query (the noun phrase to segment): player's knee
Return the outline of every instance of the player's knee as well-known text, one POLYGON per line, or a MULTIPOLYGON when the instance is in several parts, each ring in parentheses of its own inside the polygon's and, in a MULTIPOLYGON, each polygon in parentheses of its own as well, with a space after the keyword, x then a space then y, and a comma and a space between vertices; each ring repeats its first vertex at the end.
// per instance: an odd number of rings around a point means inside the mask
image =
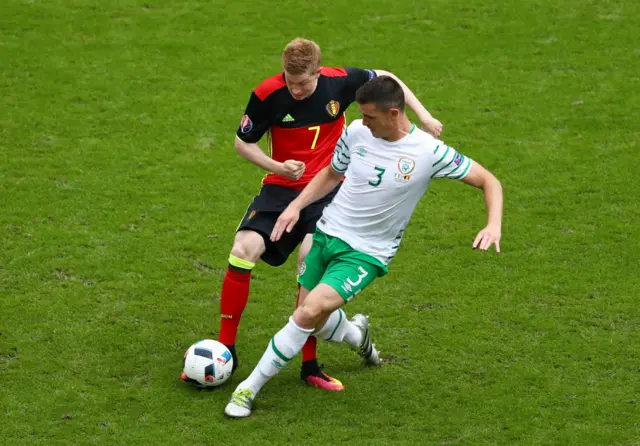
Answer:
POLYGON ((324 309, 322 305, 312 300, 306 299, 296 310, 294 313, 294 321, 300 326, 304 328, 315 328, 326 316, 324 313, 324 309))
POLYGON ((254 255, 252 255, 251 250, 246 246, 240 243, 234 243, 231 251, 231 255, 237 258, 251 262, 256 263, 259 258, 254 255))
POLYGON ((255 263, 258 261, 264 250, 263 246, 260 244, 255 242, 250 239, 243 239, 235 241, 231 250, 231 255, 238 258, 251 262, 255 263))

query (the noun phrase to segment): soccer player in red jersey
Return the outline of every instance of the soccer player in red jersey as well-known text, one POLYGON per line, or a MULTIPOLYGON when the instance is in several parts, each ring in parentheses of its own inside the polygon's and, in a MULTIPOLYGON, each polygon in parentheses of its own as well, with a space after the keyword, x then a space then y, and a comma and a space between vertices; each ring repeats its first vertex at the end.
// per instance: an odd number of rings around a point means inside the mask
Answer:
MULTIPOLYGON (((424 129, 438 138, 443 125, 431 116, 411 91, 394 75, 386 71, 354 68, 331 68, 321 66, 321 50, 315 42, 298 38, 287 44, 283 54, 283 71, 265 80, 252 92, 235 138, 235 148, 239 155, 269 172, 263 179, 261 190, 248 208, 237 230, 222 288, 220 308, 221 314, 219 341, 228 347, 234 359, 234 372, 238 362, 235 346, 239 322, 248 300, 251 272, 259 259, 273 266, 281 266, 299 244, 298 269, 309 251, 317 222, 324 208, 336 194, 339 186, 327 196, 305 208, 294 230, 275 242, 270 241, 270 235, 280 214, 296 197, 317 173, 330 163, 334 149, 346 124, 344 112, 355 99, 356 90, 369 80, 379 75, 389 75, 399 82, 405 94, 407 106, 416 114, 424 129), (257 144, 266 133, 270 157, 257 144)), ((300 377, 308 384, 328 390, 343 390, 342 383, 322 372, 316 358, 316 338, 312 336, 302 349, 303 363, 300 377)))

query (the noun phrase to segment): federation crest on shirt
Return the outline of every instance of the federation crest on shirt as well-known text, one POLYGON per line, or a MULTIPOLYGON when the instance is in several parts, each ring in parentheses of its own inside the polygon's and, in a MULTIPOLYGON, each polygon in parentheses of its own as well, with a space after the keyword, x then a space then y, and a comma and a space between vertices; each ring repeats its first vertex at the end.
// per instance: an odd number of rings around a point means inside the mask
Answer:
POLYGON ((330 116, 335 118, 339 113, 340 109, 340 104, 338 101, 332 100, 331 99, 326 106, 327 111, 330 116))
POLYGON ((411 174, 414 170, 416 165, 415 161, 409 158, 400 158, 398 161, 398 169, 403 175, 407 175, 411 174))
POLYGON ((415 161, 409 158, 400 158, 398 161, 398 170, 400 171, 394 174, 394 180, 398 182, 405 183, 409 181, 411 177, 411 174, 415 169, 416 164, 415 161))

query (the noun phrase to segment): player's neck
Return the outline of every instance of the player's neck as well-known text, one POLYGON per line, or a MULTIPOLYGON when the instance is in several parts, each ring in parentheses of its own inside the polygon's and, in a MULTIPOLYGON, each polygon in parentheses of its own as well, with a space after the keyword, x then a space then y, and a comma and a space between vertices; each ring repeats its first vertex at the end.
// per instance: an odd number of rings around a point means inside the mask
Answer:
POLYGON ((413 124, 411 123, 406 115, 404 115, 400 118, 398 127, 394 129, 394 132, 388 137, 383 139, 389 142, 394 142, 399 140, 403 138, 410 133, 413 128, 413 124))

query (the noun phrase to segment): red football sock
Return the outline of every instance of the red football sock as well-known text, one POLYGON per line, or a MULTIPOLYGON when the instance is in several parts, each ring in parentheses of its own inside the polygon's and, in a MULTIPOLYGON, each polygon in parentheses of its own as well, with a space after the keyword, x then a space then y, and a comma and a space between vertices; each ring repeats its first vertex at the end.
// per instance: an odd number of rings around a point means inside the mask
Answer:
MULTIPOLYGON (((303 362, 307 361, 316 360, 317 354, 317 340, 315 336, 309 336, 306 342, 302 348, 302 360, 303 362)), ((296 303, 296 308, 299 303, 300 293, 298 296, 296 303)), ((297 288, 300 289, 300 286, 297 288)))
POLYGON ((315 336, 309 336, 307 340, 302 349, 302 358, 303 362, 312 360, 316 360, 317 350, 317 341, 315 336))
POLYGON ((251 271, 239 273, 235 272, 228 267, 223 283, 220 300, 220 310, 221 314, 219 340, 222 344, 231 345, 235 344, 238 328, 242 314, 247 304, 249 293, 251 275, 251 271))

